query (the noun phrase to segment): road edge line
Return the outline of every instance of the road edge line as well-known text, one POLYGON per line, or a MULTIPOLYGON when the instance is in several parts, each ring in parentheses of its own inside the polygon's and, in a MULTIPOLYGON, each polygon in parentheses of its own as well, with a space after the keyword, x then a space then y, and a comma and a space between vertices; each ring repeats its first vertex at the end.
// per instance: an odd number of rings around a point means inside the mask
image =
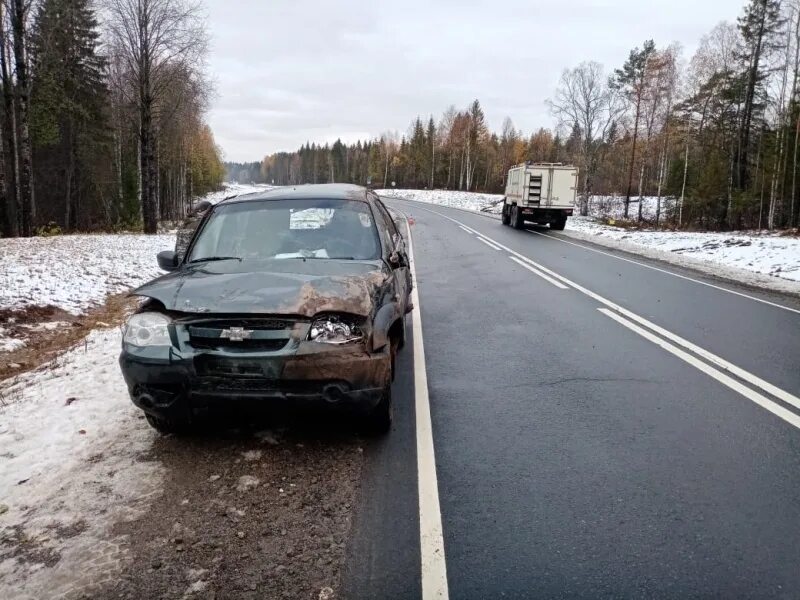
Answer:
POLYGON ((409 263, 413 281, 412 295, 412 325, 414 352, 414 374, 419 513, 420 527, 421 583, 423 600, 448 600, 449 596, 441 514, 439 498, 432 427, 425 358, 418 285, 410 224, 407 220, 409 263))

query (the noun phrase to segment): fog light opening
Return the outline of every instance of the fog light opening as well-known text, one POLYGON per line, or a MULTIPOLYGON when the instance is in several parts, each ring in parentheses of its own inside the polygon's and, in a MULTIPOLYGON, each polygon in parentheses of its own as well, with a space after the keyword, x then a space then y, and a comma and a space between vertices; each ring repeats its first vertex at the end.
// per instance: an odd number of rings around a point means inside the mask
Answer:
POLYGON ((345 398, 345 391, 343 386, 339 384, 328 384, 323 389, 323 395, 326 401, 332 404, 337 403, 341 401, 345 398))
POLYGON ((138 403, 143 407, 152 408, 154 404, 154 398, 150 394, 144 393, 140 393, 137 398, 138 403))

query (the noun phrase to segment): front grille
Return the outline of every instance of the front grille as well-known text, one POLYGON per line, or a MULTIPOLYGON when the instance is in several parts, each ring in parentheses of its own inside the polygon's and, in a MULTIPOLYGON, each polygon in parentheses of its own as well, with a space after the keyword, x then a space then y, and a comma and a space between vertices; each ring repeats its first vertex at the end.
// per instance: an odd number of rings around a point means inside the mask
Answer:
POLYGON ((292 321, 276 319, 228 319, 222 320, 194 321, 186 326, 189 344, 194 348, 200 350, 209 350, 241 352, 271 352, 281 350, 289 343, 294 325, 292 321))
POLYGON ((193 348, 200 350, 238 350, 255 352, 258 351, 277 351, 283 349, 286 345, 289 339, 279 340, 270 340, 248 339, 240 341, 232 341, 225 339, 190 336, 191 344, 193 348))

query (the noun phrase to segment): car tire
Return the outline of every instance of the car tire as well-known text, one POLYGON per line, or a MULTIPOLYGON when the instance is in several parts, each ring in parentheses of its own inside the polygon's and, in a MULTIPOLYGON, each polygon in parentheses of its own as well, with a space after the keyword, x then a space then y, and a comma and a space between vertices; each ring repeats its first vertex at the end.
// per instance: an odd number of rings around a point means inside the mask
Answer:
POLYGON ((380 402, 364 417, 363 423, 365 432, 369 435, 382 435, 388 433, 391 429, 393 413, 393 407, 391 393, 391 385, 388 383, 384 389, 380 402))
POLYGON ((391 380, 394 381, 395 367, 397 363, 397 354, 398 344, 397 340, 392 340, 389 343, 389 368, 391 371, 391 380))
POLYGON ((550 229, 560 231, 564 230, 567 221, 567 217, 561 217, 556 221, 550 222, 550 229))
POLYGON ((397 348, 399 351, 405 347, 407 339, 406 326, 407 325, 406 320, 406 315, 402 315, 401 322, 402 331, 397 348))
POLYGON ((176 435, 186 434, 191 430, 188 422, 175 421, 156 417, 146 413, 145 417, 149 425, 155 429, 160 433, 166 435, 176 435))
POLYGON ((501 216, 501 223, 507 227, 510 223, 509 208, 508 204, 504 200, 503 205, 501 216))

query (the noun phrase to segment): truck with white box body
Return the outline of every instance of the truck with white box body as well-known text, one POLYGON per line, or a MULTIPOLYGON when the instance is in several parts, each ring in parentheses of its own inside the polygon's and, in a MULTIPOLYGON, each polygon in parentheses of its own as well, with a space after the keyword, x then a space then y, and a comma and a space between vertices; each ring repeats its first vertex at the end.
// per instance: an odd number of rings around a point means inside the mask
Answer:
POLYGON ((567 217, 573 215, 578 185, 578 167, 556 163, 536 163, 526 162, 513 167, 508 171, 502 214, 502 223, 520 230, 526 221, 542 225, 549 224, 551 229, 561 230, 565 228, 567 217))

